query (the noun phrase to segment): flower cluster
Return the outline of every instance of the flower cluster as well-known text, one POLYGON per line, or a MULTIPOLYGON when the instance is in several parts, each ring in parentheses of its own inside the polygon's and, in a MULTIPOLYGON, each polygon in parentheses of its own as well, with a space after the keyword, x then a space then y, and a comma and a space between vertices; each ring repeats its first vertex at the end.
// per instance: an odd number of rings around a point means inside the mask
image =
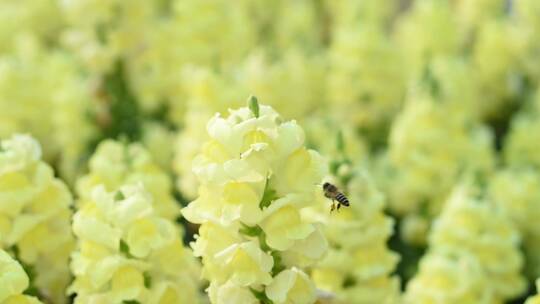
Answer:
POLYGON ((203 257, 203 276, 211 282, 208 291, 212 303, 254 303, 270 300, 274 303, 314 303, 316 296, 314 284, 301 268, 321 259, 326 250, 327 243, 318 225, 305 219, 301 211, 313 203, 316 193, 316 183, 320 182, 325 165, 318 153, 304 147, 304 133, 295 121, 283 121, 270 106, 260 106, 252 96, 250 106, 231 111, 227 119, 217 115, 210 120, 207 127, 210 139, 203 146, 202 151, 195 159, 193 169, 200 182, 199 197, 183 210, 183 215, 191 222, 201 224, 199 234, 193 246, 196 255, 203 257))
MULTIPOLYGON (((54 177, 51 167, 41 160, 41 149, 39 143, 31 137, 26 135, 16 135, 0 142, 0 248, 11 251, 21 263, 34 269, 37 274, 32 284, 44 298, 48 298, 55 303, 65 303, 64 291, 70 280, 68 264, 69 255, 75 243, 69 229, 70 225, 72 197, 66 185, 60 180, 54 177)), ((24 285, 28 285, 27 278, 24 285)))
POLYGON ((417 303, 421 304, 434 302, 443 304, 460 303, 469 303, 488 304, 497 303, 490 289, 489 283, 482 270, 479 266, 476 260, 466 255, 445 252, 425 255, 420 262, 418 273, 408 284, 405 296, 404 303, 410 304, 417 303))
POLYGON ((505 8, 505 4, 504 0, 481 0, 479 1, 461 1, 455 3, 455 9, 456 19, 462 35, 468 37, 474 34, 479 29, 481 25, 495 18, 503 12, 505 8))
POLYGON ((176 112, 181 112, 183 100, 183 92, 179 83, 183 68, 192 64, 215 67, 226 66, 239 61, 253 45, 255 34, 253 27, 243 25, 250 23, 247 4, 233 8, 225 0, 208 1, 204 3, 197 1, 171 1, 167 4, 156 1, 147 1, 141 0, 126 2, 116 0, 105 3, 93 0, 83 1, 63 1, 62 10, 69 24, 62 36, 64 45, 77 55, 86 69, 90 71, 94 77, 99 78, 111 70, 117 60, 121 60, 126 63, 128 74, 128 81, 138 97, 143 110, 150 112, 158 110, 162 105, 169 105, 176 112), (210 43, 215 47, 209 48, 210 43))
POLYGON ((421 74, 426 64, 433 58, 439 56, 450 56, 458 52, 461 42, 464 37, 459 35, 457 23, 455 16, 452 11, 451 4, 445 1, 429 0, 425 1, 415 1, 409 11, 403 16, 397 20, 396 29, 394 33, 396 41, 401 49, 405 60, 408 77, 416 77, 421 74), (433 35, 433 31, 437 31, 437 35, 433 35))
POLYGON ((91 108, 87 94, 86 83, 77 70, 74 58, 62 51, 49 49, 32 34, 19 35, 14 43, 13 50, 5 54, 0 54, 0 136, 6 137, 19 132, 29 132, 39 140, 46 143, 43 148, 45 160, 59 159, 60 174, 71 183, 80 166, 79 160, 95 130, 86 117, 91 108), (33 89, 28 88, 30 82, 33 89))
POLYGON ((387 37, 380 27, 370 24, 358 24, 358 22, 351 22, 335 29, 335 37, 330 48, 329 61, 328 88, 328 98, 334 105, 336 113, 341 119, 351 121, 359 127, 368 128, 378 127, 391 120, 401 106, 405 89, 405 81, 401 59, 394 42, 387 37))
POLYGON ((532 166, 536 168, 540 168, 540 157, 536 151, 536 146, 534 143, 538 135, 537 130, 540 130, 540 114, 536 113, 524 113, 516 116, 512 121, 511 130, 508 136, 504 151, 505 162, 509 165, 515 167, 523 167, 532 166))
MULTIPOLYGON (((403 111, 396 119, 392 127, 389 142, 388 158, 386 164, 391 175, 385 177, 381 183, 388 183, 389 190, 390 208, 395 212, 409 218, 405 222, 416 219, 420 219, 419 214, 426 222, 438 214, 443 203, 460 174, 468 171, 485 173, 490 171, 494 164, 494 156, 491 147, 492 136, 487 129, 481 126, 448 111, 446 106, 437 103, 430 97, 421 95, 418 99, 410 100, 403 111)), ((425 230, 404 236, 406 240, 423 242, 427 232, 425 230)), ((405 227, 404 232, 411 231, 405 227)))
POLYGON ((172 195, 172 185, 169 177, 152 158, 149 152, 140 144, 129 144, 111 140, 105 140, 98 146, 96 151, 89 161, 89 166, 90 172, 86 175, 81 177, 77 182, 77 193, 81 199, 79 205, 83 204, 90 199, 95 186, 102 185, 109 191, 113 191, 121 186, 125 184, 140 182, 144 184, 145 188, 151 193, 155 201, 154 208, 159 215, 172 220, 179 216, 180 209, 172 195))
POLYGON ((306 56, 296 49, 293 49, 282 55, 282 59, 277 62, 273 62, 269 59, 270 55, 263 53, 257 53, 247 58, 241 71, 240 82, 240 91, 251 92, 257 92, 257 96, 276 109, 286 118, 298 117, 301 118, 314 111, 313 105, 318 103, 322 106, 321 98, 324 93, 324 79, 325 71, 323 58, 320 56, 306 56), (288 101, 295 100, 294 104, 288 101))
POLYGON ((176 141, 176 146, 173 166, 175 171, 179 176, 177 187, 181 190, 182 194, 190 200, 196 198, 199 184, 196 176, 192 170, 192 162, 194 158, 199 152, 208 137, 205 128, 205 124, 211 116, 209 113, 203 110, 190 109, 186 112, 185 119, 187 126, 179 135, 176 141))
POLYGON ((515 42, 517 36, 512 32, 516 30, 510 22, 504 19, 502 20, 493 19, 485 22, 478 28, 477 39, 473 52, 472 59, 475 69, 474 77, 477 79, 479 88, 484 93, 482 97, 487 106, 483 107, 484 116, 492 117, 501 114, 501 110, 509 107, 521 90, 522 83, 519 75, 518 52, 515 48, 520 44, 515 42))
POLYGON ((538 204, 540 197, 540 159, 535 151, 534 141, 537 136, 536 130, 540 130, 539 106, 540 94, 536 92, 529 111, 522 111, 512 119, 510 129, 503 152, 504 160, 506 167, 491 178, 489 185, 489 193, 492 199, 507 215, 519 229, 523 240, 523 245, 527 260, 526 270, 530 278, 537 278, 540 274, 540 227, 535 219, 539 213, 538 204))
POLYGON ((42 302, 33 297, 24 295, 23 292, 29 287, 29 279, 22 266, 6 252, 0 249, 0 269, 2 269, 0 276, 0 302, 4 304, 38 304, 42 302))
POLYGON ((366 139, 357 134, 355 126, 351 121, 341 121, 334 117, 324 117, 318 113, 305 119, 303 123, 306 133, 306 140, 309 146, 313 146, 320 153, 328 158, 330 162, 329 166, 332 174, 337 175, 340 170, 350 171, 356 164, 362 164, 368 161, 369 153, 368 149, 369 147, 366 139))
POLYGON ((73 230, 78 240, 78 245, 72 256, 71 268, 75 279, 68 292, 76 294, 75 303, 121 303, 125 301, 136 301, 140 303, 197 303, 199 298, 197 280, 199 273, 197 264, 190 250, 183 246, 180 232, 171 221, 159 215, 154 208, 154 199, 142 184, 121 186, 117 191, 108 192, 103 185, 95 186, 91 194, 91 198, 83 204, 73 217, 73 230))
POLYGON ((406 299, 409 303, 430 303, 434 301, 441 303, 471 302, 476 303, 489 303, 511 299, 521 293, 526 286, 524 278, 520 274, 523 263, 523 257, 519 251, 520 241, 520 236, 518 231, 504 213, 488 201, 480 197, 477 189, 469 185, 460 185, 454 191, 440 216, 436 221, 429 237, 429 252, 420 262, 420 270, 407 286, 406 299), (448 270, 454 268, 453 272, 448 270))
POLYGON ((398 256, 387 248, 386 243, 393 230, 393 220, 384 214, 382 210, 384 202, 382 193, 377 189, 372 178, 363 170, 358 168, 353 172, 354 176, 343 190, 347 193, 351 206, 329 216, 324 229, 330 247, 324 260, 314 268, 312 276, 318 287, 336 295, 332 303, 398 303, 400 294, 398 278, 391 275, 398 261, 398 256))
POLYGON ((0 0, 0 138, 12 138, 0 143, 0 247, 27 272, 28 285, 10 261, 0 277, 11 302, 41 301, 48 304, 69 302, 69 255, 75 250, 72 266, 77 278, 70 291, 81 302, 113 303, 194 302, 200 282, 190 252, 180 240, 189 243, 203 262, 209 297, 213 303, 295 303, 299 302, 374 303, 498 303, 526 296, 520 268, 530 284, 540 276, 540 153, 540 0, 234 0, 137 0, 0 0), (350 199, 351 205, 331 214, 320 181, 334 182, 350 199), (236 111, 250 93, 258 96, 273 109, 253 104, 236 111), (482 197, 462 185, 472 176, 482 182, 482 197), (75 211, 78 248, 69 228, 75 211), (180 205, 192 201, 184 213, 191 223, 180 219, 180 205), (74 189, 78 197, 75 205, 65 184, 74 189), (399 281, 408 288, 405 297, 399 295, 399 281), (123 210, 134 201, 141 209, 123 210), (328 165, 316 153, 328 156, 328 165), (134 229, 143 239, 134 239, 134 229))
POLYGON ((540 7, 538 2, 533 0, 521 0, 514 3, 515 7, 514 24, 516 28, 512 33, 518 37, 514 42, 518 44, 518 51, 519 58, 517 58, 520 68, 524 70, 526 76, 530 79, 536 80, 540 79, 540 69, 538 65, 540 61, 540 57, 537 51, 536 51, 540 45, 538 38, 540 37, 540 19, 539 17, 540 7))
POLYGON ((60 10, 56 2, 48 0, 42 1, 25 0, 14 2, 4 2, 0 3, 0 17, 3 21, 0 27, 0 53, 11 50, 17 43, 17 39, 22 35, 32 33, 41 40, 54 40, 57 33, 63 24, 60 10))
POLYGON ((291 51, 286 54, 283 60, 276 63, 272 62, 267 54, 261 52, 248 57, 238 70, 238 76, 232 81, 227 73, 218 73, 206 69, 193 67, 184 70, 183 82, 187 99, 184 117, 185 127, 178 136, 174 164, 174 168, 180 177, 178 186, 188 198, 194 198, 197 190, 197 181, 191 169, 193 159, 207 138, 205 127, 206 122, 217 112, 224 114, 229 107, 240 106, 239 100, 250 92, 257 92, 260 97, 273 107, 279 110, 284 117, 306 117, 307 113, 314 112, 312 105, 319 99, 322 93, 324 69, 323 62, 320 57, 304 58, 299 51, 291 51), (294 98, 294 104, 287 101, 294 98))
POLYGON ((168 172, 173 160, 174 148, 171 144, 175 139, 175 133, 166 127, 156 122, 146 122, 143 126, 143 132, 141 142, 151 155, 153 160, 166 172, 168 172))
POLYGON ((531 276, 536 277, 540 274, 540 260, 538 256, 540 244, 540 226, 536 220, 540 214, 540 210, 538 204, 540 200, 540 175, 536 169, 530 168, 515 168, 502 170, 492 177, 492 179, 489 183, 489 194, 494 204, 514 222, 521 234, 528 261, 528 265, 527 270, 531 276))
POLYGON ((331 17, 333 22, 339 27, 343 25, 350 24, 360 21, 375 25, 382 26, 386 25, 390 21, 395 11, 398 7, 398 3, 394 1, 389 1, 381 2, 376 0, 356 1, 352 0, 340 1, 325 0, 325 4, 329 14, 331 17))

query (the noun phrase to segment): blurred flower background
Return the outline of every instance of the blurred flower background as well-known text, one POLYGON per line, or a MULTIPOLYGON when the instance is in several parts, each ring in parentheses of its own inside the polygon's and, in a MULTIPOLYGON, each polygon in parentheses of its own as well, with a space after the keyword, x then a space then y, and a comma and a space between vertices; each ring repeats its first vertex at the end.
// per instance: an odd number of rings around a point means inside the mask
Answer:
POLYGON ((535 285, 540 273, 540 0, 0 0, 0 303, 368 303, 539 303, 535 285), (332 213, 320 185, 325 181, 333 182, 348 196, 351 206, 332 213))

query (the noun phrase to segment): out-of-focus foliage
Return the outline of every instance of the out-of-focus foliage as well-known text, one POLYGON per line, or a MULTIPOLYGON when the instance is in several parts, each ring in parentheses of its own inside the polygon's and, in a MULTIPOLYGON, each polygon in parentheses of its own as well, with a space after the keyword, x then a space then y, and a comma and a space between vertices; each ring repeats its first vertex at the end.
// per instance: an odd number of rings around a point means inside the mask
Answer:
POLYGON ((534 282, 540 275, 540 134, 540 0, 145 0, 0 0, 0 246, 7 274, 0 273, 0 303, 116 301, 127 303, 191 303, 195 298, 214 303, 286 303, 297 300, 325 303, 522 303, 532 293, 534 282), (97 242, 86 230, 78 219, 82 214, 116 231, 120 245, 108 246, 97 242), (318 184, 332 181, 348 196, 351 206, 329 214, 330 203, 318 184), (127 198, 109 199, 135 184, 145 212, 117 210, 127 198), (144 239, 131 247, 130 228, 120 223, 128 219, 168 224, 136 227, 144 239), (194 253, 203 259, 203 278, 198 278, 194 253), (257 97, 261 105, 242 108, 251 94, 257 97), (306 170, 316 163, 329 173, 324 175, 306 170), (167 250, 159 246, 169 242, 176 244, 167 250), (68 265, 69 254, 80 258, 68 265))

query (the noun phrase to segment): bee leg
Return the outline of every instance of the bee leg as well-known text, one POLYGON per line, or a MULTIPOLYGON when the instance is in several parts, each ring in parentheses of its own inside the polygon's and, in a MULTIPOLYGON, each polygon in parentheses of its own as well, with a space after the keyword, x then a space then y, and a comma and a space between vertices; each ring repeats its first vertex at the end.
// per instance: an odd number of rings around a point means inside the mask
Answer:
POLYGON ((337 205, 337 209, 339 212, 339 208, 340 210, 341 205, 339 202, 337 205))
POLYGON ((332 201, 330 213, 331 212, 335 210, 335 205, 334 201, 332 201))

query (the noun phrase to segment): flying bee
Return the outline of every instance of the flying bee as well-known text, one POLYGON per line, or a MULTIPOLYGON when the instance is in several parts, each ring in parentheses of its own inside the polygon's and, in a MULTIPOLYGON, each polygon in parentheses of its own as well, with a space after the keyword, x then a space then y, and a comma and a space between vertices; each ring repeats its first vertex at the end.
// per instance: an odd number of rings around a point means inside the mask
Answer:
POLYGON ((345 206, 349 206, 349 201, 347 197, 341 192, 339 190, 336 186, 330 183, 326 182, 323 184, 324 196, 332 200, 331 212, 336 209, 336 206, 335 201, 337 201, 337 210, 339 210, 342 205, 345 206))

